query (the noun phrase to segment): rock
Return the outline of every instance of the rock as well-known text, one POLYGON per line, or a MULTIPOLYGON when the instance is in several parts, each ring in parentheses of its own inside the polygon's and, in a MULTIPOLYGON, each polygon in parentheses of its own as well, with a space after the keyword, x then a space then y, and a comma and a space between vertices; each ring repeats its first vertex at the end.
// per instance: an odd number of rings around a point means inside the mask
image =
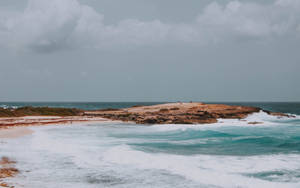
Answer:
POLYGON ((150 118, 146 119, 140 122, 142 122, 142 124, 154 124, 158 122, 157 119, 153 118, 150 118))
POLYGON ((261 110, 260 108, 241 106, 233 106, 221 104, 215 104, 193 103, 168 103, 164 104, 149 106, 135 107, 124 109, 115 110, 107 109, 109 110, 90 111, 86 111, 85 114, 89 116, 98 116, 114 120, 131 121, 140 124, 197 124, 216 123, 218 118, 242 119, 246 117, 250 114, 261 110))
POLYGON ((6 183, 1 180, 5 178, 13 177, 20 172, 19 171, 19 170, 15 168, 14 167, 15 161, 13 161, 6 157, 2 157, 2 159, 0 161, 0 167, 1 165, 0 172, 0 186, 3 187, 7 187, 12 188, 15 186, 11 186, 6 183))
POLYGON ((0 171, 0 179, 2 178, 6 178, 15 176, 15 174, 17 174, 19 172, 18 169, 10 167, 11 168, 1 168, 0 171))
POLYGON ((248 124, 253 124, 251 125, 259 124, 263 124, 263 122, 258 122, 254 121, 256 122, 248 122, 248 124))
POLYGON ((294 118, 297 117, 293 115, 289 115, 284 113, 278 112, 273 112, 265 110, 263 110, 264 112, 270 115, 280 117, 278 118, 286 117, 290 118, 294 118))

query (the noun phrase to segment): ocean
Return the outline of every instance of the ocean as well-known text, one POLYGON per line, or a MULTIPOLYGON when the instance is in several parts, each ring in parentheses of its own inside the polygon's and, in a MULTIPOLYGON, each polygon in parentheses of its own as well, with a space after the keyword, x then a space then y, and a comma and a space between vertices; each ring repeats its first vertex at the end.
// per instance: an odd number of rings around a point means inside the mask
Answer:
MULTIPOLYGON (((239 105, 256 106, 268 110, 294 114, 296 118, 277 118, 261 112, 249 116, 244 120, 220 119, 218 123, 202 125, 154 125, 150 126, 125 123, 109 122, 94 124, 63 126, 58 125, 38 127, 31 127, 35 133, 20 138, 8 140, 0 140, 0 156, 7 156, 17 161, 16 167, 22 172, 16 178, 7 179, 17 187, 44 188, 70 187, 75 188, 154 188, 248 188, 272 188, 283 187, 300 188, 300 103, 225 103, 239 105), (248 122, 263 122, 263 124, 249 125, 248 122)), ((120 108, 136 105, 149 105, 158 103, 0 103, 1 107, 40 106, 63 107, 73 107, 85 109, 120 108)))

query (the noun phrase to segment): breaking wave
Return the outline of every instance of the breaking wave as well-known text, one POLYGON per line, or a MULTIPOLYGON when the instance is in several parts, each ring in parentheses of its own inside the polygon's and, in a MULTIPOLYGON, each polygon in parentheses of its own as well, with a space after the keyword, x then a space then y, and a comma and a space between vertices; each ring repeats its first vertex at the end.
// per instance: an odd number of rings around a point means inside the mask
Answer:
POLYGON ((300 116, 292 118, 271 116, 263 112, 251 115, 243 120, 220 119, 218 123, 203 125, 160 125, 148 126, 119 123, 106 123, 95 125, 58 126, 36 127, 33 135, 11 140, 0 145, 0 149, 3 155, 10 156, 18 161, 17 167, 25 174, 10 181, 26 187, 140 187, 173 187, 222 187, 226 188, 239 187, 245 188, 276 187, 287 187, 296 188, 300 186, 300 116), (255 121, 255 124, 248 124, 255 121))

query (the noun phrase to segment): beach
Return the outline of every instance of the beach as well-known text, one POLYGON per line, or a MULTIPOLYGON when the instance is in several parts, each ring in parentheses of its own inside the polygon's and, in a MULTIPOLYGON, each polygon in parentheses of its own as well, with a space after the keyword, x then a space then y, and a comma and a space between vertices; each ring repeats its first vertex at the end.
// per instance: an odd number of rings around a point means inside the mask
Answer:
MULTIPOLYGON (((35 133, 31 127, 35 126, 58 125, 63 126, 81 124, 81 125, 85 123, 89 124, 102 123, 100 122, 112 121, 103 118, 91 117, 72 117, 50 116, 26 116, 22 117, 0 118, 0 140, 2 140, 1 144, 5 144, 7 139, 14 139, 35 133)), ((20 171, 16 168, 12 167, 12 164, 18 163, 15 161, 11 161, 11 159, 4 156, 0 156, 2 158, 2 162, 0 162, 0 187, 14 187, 6 183, 2 178, 11 178, 17 175, 20 171)))
POLYGON ((23 117, 5 117, 0 118, 0 139, 3 138, 15 138, 27 135, 33 133, 33 130, 29 127, 35 126, 56 125, 72 125, 88 123, 87 124, 99 123, 109 121, 113 121, 111 120, 99 117, 92 117, 84 116, 86 117, 78 116, 63 117, 61 116, 25 116, 23 117))
MULTIPOLYGON (((16 162, 7 157, 3 156, 0 156, 1 157, 0 162, 0 187, 14 187, 12 186, 11 186, 5 182, 4 178, 11 178, 15 176, 19 173, 19 170, 14 166, 16 162)), ((5 141, 7 139, 13 139, 28 135, 32 134, 33 132, 34 131, 29 128, 25 127, 10 127, 12 128, 7 128, 5 129, 1 128, 0 131, 0 140, 4 140, 0 144, 5 144, 5 141)))
MULTIPOLYGON (((300 147, 299 149, 300 116, 295 114, 281 117, 271 115, 266 112, 261 111, 240 119, 218 119, 217 123, 199 124, 137 124, 131 121, 112 121, 98 116, 80 117, 34 116, 2 118, 1 123, 6 122, 5 128, 0 129, 0 143, 1 156, 10 165, 1 166, 2 177, 0 183, 4 187, 25 187, 36 188, 43 187, 47 188, 60 187, 88 188, 105 187, 111 188, 140 187, 150 188, 154 187, 175 188, 187 187, 192 188, 204 187, 211 188, 217 187, 228 188, 236 187, 247 188, 281 187, 296 188, 300 186, 299 172, 300 147)), ((271 104, 274 112, 280 104, 271 104)))
POLYGON ((15 138, 23 136, 30 134, 34 133, 33 132, 30 128, 24 127, 15 127, 13 128, 8 128, 4 130, 0 130, 0 139, 5 138, 15 138))

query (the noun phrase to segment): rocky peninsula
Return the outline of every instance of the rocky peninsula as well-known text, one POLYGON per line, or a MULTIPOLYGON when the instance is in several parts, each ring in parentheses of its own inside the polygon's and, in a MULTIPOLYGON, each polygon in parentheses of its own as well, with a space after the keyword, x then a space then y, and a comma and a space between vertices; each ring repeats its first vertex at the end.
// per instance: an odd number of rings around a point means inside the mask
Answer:
MULTIPOLYGON (((228 105, 222 104, 215 104, 195 103, 189 102, 191 103, 172 103, 162 104, 150 106, 135 106, 130 108, 122 109, 108 109, 92 111, 85 111, 83 115, 88 116, 102 117, 113 120, 119 120, 123 121, 134 122, 138 124, 201 124, 216 123, 220 118, 227 119, 241 119, 245 118, 250 114, 261 111, 262 109, 257 107, 237 106, 228 105)), ((265 111, 266 113, 280 117, 289 116, 285 114, 265 111)))
MULTIPOLYGON (((105 109, 89 111, 85 111, 80 109, 56 108, 42 107, 23 107, 15 109, 0 109, 0 128, 7 128, 17 126, 46 125, 53 124, 67 124, 91 122, 97 122, 115 120, 126 122, 133 122, 139 124, 201 124, 216 123, 220 118, 227 119, 241 119, 245 118, 250 114, 261 111, 262 109, 257 107, 239 106, 220 104, 215 104, 195 103, 189 102, 191 103, 170 103, 147 106, 134 106, 129 108, 119 109, 105 109)), ((289 117, 291 116, 282 113, 265 111, 268 114, 280 117, 286 116, 289 117)))

